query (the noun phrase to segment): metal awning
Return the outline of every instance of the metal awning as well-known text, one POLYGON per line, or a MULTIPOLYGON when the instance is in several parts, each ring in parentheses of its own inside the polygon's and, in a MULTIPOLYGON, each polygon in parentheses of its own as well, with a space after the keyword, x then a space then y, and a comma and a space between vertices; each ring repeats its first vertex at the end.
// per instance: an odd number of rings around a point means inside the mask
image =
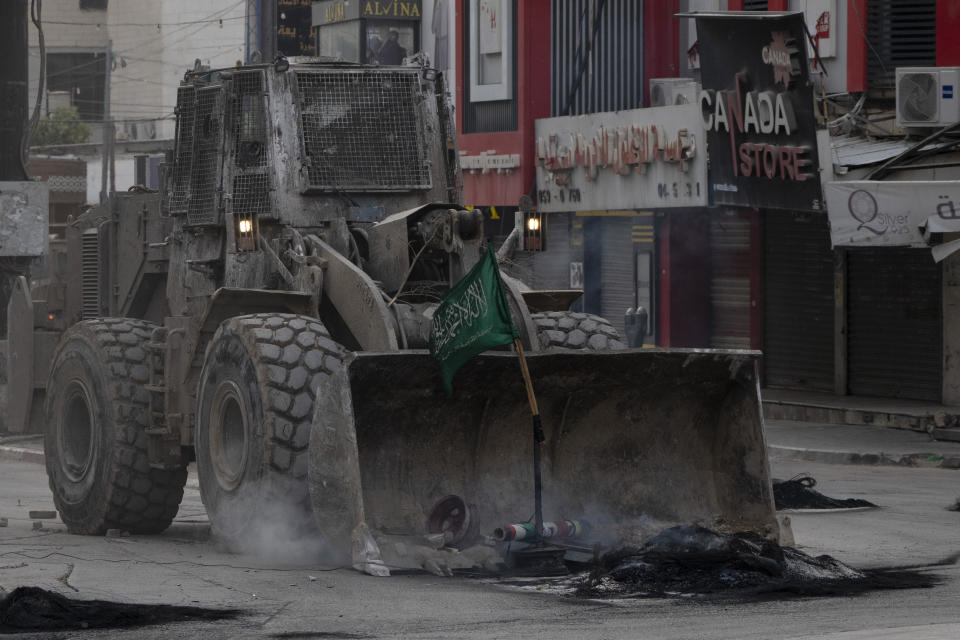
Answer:
POLYGON ((902 137, 878 139, 871 139, 860 136, 842 135, 844 136, 831 136, 830 140, 832 161, 835 166, 848 167, 857 167, 873 165, 890 159, 904 152, 913 144, 902 137))

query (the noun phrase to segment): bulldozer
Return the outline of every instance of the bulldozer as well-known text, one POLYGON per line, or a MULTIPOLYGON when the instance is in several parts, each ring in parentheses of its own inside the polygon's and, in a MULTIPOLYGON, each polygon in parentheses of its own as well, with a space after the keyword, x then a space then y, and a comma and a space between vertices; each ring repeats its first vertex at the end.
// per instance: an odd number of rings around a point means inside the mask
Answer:
MULTIPOLYGON (((200 493, 216 536, 242 541, 267 519, 280 519, 363 572, 388 574, 392 535, 423 540, 434 551, 496 545, 492 532, 530 520, 533 486, 527 400, 514 354, 492 351, 473 358, 456 374, 454 395, 448 398, 427 349, 433 313, 443 295, 478 261, 485 243, 482 215, 462 206, 456 134, 443 76, 418 58, 399 66, 369 66, 312 59, 278 58, 274 63, 187 71, 177 94, 175 146, 162 170, 161 189, 120 192, 69 222, 65 250, 50 257, 44 281, 19 280, 10 303, 8 409, 11 423, 44 432, 48 477, 57 509, 71 534, 101 535, 112 529, 152 535, 166 530, 178 512, 190 463, 196 462, 200 493)), ((609 321, 569 310, 570 295, 545 295, 504 274, 505 293, 529 363, 543 417, 543 509, 554 530, 589 532, 591 544, 637 541, 659 524, 694 522, 777 535, 760 409, 756 352, 626 348, 609 321)))

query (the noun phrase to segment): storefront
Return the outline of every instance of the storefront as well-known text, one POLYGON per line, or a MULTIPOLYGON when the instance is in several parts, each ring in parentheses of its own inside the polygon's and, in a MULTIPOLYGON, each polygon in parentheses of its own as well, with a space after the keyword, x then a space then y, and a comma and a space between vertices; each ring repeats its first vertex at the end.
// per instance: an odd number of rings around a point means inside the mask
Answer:
POLYGON ((960 181, 936 180, 852 180, 827 183, 825 193, 830 214, 832 243, 838 252, 838 278, 845 284, 843 300, 845 330, 839 343, 846 389, 852 394, 960 404, 957 388, 960 380, 951 355, 957 351, 955 304, 957 293, 956 271, 958 242, 948 240, 960 230, 960 181))
POLYGON ((350 62, 390 65, 400 65, 404 58, 420 50, 420 26, 422 12, 420 0, 327 0, 312 4, 312 23, 316 31, 316 51, 319 56, 337 58, 350 62))
POLYGON ((765 383, 768 387, 833 393, 835 386, 834 253, 831 246, 828 219, 821 213, 768 210, 764 212, 763 227, 764 266, 763 273, 763 367, 765 383))
MULTIPOLYGON (((651 319, 647 333, 637 344, 658 344, 658 287, 657 251, 661 221, 674 210, 701 210, 707 204, 706 161, 703 146, 704 137, 697 104, 673 106, 536 120, 537 204, 546 221, 548 245, 542 259, 544 263, 555 264, 560 256, 568 261, 570 282, 556 282, 554 286, 583 287, 582 310, 604 316, 623 332, 627 310, 642 307, 651 319), (554 235, 550 230, 558 227, 566 233, 554 235)), ((558 277, 563 270, 553 268, 558 277)))
POLYGON ((833 260, 821 183, 822 173, 832 166, 820 156, 827 132, 817 130, 806 48, 791 45, 806 38, 801 14, 773 14, 741 15, 697 13, 696 17, 703 89, 699 101, 710 148, 710 198, 716 208, 710 223, 711 269, 711 347, 763 349, 764 384, 775 387, 831 392, 834 386, 833 293, 833 260), (729 46, 733 37, 740 46, 729 46))

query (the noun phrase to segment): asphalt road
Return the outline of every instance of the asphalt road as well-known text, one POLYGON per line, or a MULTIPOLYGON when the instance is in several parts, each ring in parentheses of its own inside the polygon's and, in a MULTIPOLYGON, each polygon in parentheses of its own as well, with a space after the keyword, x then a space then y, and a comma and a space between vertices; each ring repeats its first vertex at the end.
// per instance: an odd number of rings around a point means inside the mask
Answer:
MULTIPOLYGON (((34 531, 27 511, 53 508, 42 465, 2 461, 0 467, 0 517, 8 518, 8 526, 0 529, 0 590, 23 585, 41 586, 77 598, 238 608, 244 613, 234 620, 202 623, 182 622, 125 630, 66 632, 35 637, 84 638, 328 638, 638 638, 679 639, 704 638, 837 640, 959 638, 960 628, 960 568, 952 566, 935 569, 946 581, 931 589, 880 591, 854 597, 812 598, 759 602, 709 602, 685 600, 587 600, 551 593, 535 580, 522 589, 495 581, 417 574, 375 579, 346 569, 310 564, 307 558, 268 559, 232 554, 209 539, 209 527, 197 490, 189 488, 175 524, 161 536, 98 538, 67 535, 55 520, 46 530, 34 531)), ((773 474, 781 479, 806 471, 818 478, 818 489, 835 497, 863 497, 883 506, 878 510, 816 514, 790 514, 798 546, 811 554, 827 553, 858 567, 930 564, 960 549, 960 512, 946 510, 960 495, 957 470, 832 465, 774 461, 773 474)))

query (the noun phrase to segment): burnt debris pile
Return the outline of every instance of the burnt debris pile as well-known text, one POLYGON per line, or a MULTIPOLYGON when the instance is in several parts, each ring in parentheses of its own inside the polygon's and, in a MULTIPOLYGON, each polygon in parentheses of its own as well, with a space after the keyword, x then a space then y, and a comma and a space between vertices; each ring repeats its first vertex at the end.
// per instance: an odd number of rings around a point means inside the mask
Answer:
POLYGON ((804 474, 785 481, 773 480, 773 489, 775 506, 778 511, 788 509, 835 509, 874 508, 879 506, 866 500, 850 498, 846 499, 838 499, 829 497, 813 489, 817 484, 815 478, 804 474))
POLYGON ((122 603, 99 600, 76 600, 36 587, 19 587, 0 599, 0 634, 33 633, 40 631, 53 631, 104 628, 135 627, 181 621, 207 621, 233 618, 239 615, 240 611, 227 609, 208 609, 197 607, 122 603))
POLYGON ((785 547, 752 533, 725 534, 692 525, 666 529, 647 541, 642 547, 623 548, 605 555, 597 568, 578 586, 578 595, 588 597, 630 596, 635 597, 684 597, 699 596, 732 597, 841 595, 879 589, 925 587, 936 585, 937 577, 913 571, 860 571, 826 555, 812 557, 798 550, 785 547))

